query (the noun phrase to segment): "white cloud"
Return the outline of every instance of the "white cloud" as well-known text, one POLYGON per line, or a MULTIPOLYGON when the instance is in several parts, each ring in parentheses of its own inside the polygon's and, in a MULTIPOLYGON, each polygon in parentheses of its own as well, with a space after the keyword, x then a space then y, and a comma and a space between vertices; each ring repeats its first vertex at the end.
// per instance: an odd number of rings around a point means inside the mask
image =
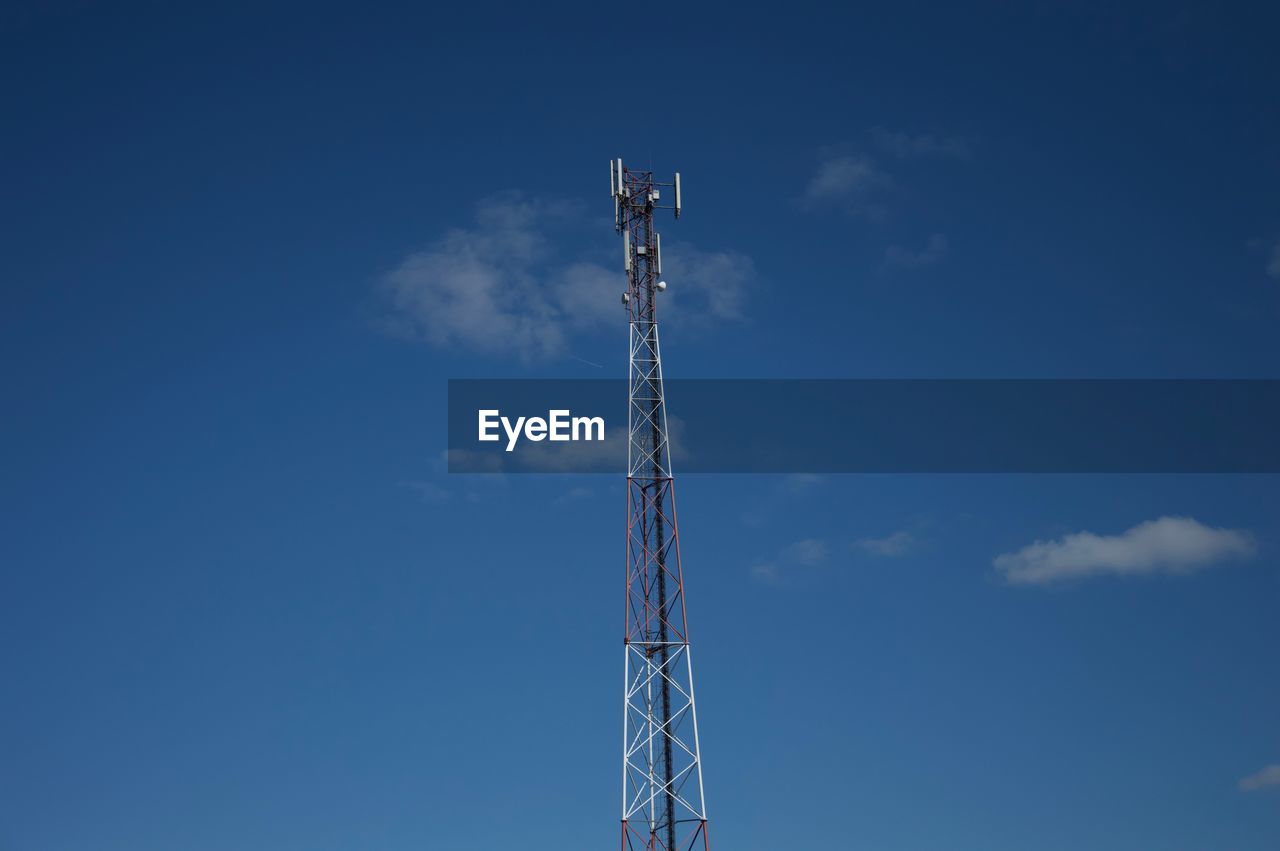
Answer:
POLYGON ((1166 516, 1139 524, 1118 535, 1099 535, 1086 531, 1070 534, 1053 541, 1037 541, 1016 552, 1003 554, 994 559, 994 566, 1012 585, 1043 585, 1059 581, 1098 575, 1140 575, 1162 573, 1190 573, 1227 559, 1250 557, 1256 550, 1256 542, 1248 531, 1208 527, 1191 518, 1166 516))
POLYGON ((778 569, 776 564, 772 562, 754 564, 750 569, 751 575, 758 580, 768 582, 775 582, 778 578, 778 569))
POLYGON ((664 294, 658 308, 660 318, 671 317, 676 320, 740 320, 746 296, 756 277, 753 260, 745 255, 731 251, 702 251, 686 243, 673 242, 669 247, 663 246, 663 275, 670 287, 664 294))
POLYGON ((796 495, 809 492, 823 483, 823 476, 810 473, 787 474, 783 482, 783 487, 787 493, 796 495))
POLYGON ((827 556, 827 549, 824 542, 814 539, 805 539, 796 542, 783 549, 780 554, 780 560, 788 564, 811 565, 824 561, 827 556))
POLYGON ((870 555, 885 557, 895 557, 902 556, 916 544, 915 537, 904 531, 898 531, 881 538, 866 537, 855 540, 853 546, 870 555))
POLYGON ((890 131, 880 126, 872 129, 872 138, 879 147, 892 155, 903 158, 916 157, 933 157, 961 159, 970 157, 972 146, 969 141, 958 137, 944 137, 927 133, 915 134, 899 131, 890 131))
MULTIPOLYGON (((800 201, 802 208, 814 209, 827 205, 842 207, 848 212, 876 219, 883 217, 886 211, 881 195, 894 187, 893 177, 868 155, 856 151, 847 153, 827 152, 822 158, 815 173, 807 183, 800 201)), ((969 156, 972 147, 968 141, 960 138, 890 131, 882 127, 872 129, 872 142, 884 153, 900 160, 925 157, 963 159, 969 156)))
POLYGON ((847 210, 875 217, 883 213, 882 207, 874 202, 872 196, 891 182, 889 176, 878 168, 872 160, 862 155, 840 155, 824 159, 806 187, 803 198, 804 205, 812 208, 827 203, 836 203, 844 206, 847 210))
POLYGON ((816 200, 844 195, 867 187, 878 179, 879 171, 869 159, 859 156, 841 156, 824 161, 819 166, 818 172, 811 180, 806 190, 806 197, 816 200))
POLYGON ((777 582, 781 577, 783 571, 793 568, 816 565, 825 561, 828 555, 826 543, 816 539, 802 539, 782 548, 773 560, 753 565, 750 569, 751 575, 758 580, 769 582, 777 582))
POLYGON ((1280 764, 1271 764, 1252 775, 1241 779, 1238 784, 1240 789, 1247 792, 1261 790, 1268 787, 1280 786, 1280 764))
POLYGON ((393 306, 417 336, 429 344, 441 347, 461 346, 489 353, 515 353, 526 360, 559 352, 564 346, 564 333, 555 310, 532 271, 548 254, 539 226, 541 219, 563 215, 563 209, 508 196, 484 201, 478 208, 475 228, 451 230, 426 250, 411 255, 383 279, 383 287, 393 306))
POLYGON ((594 498, 594 492, 590 488, 578 486, 570 489, 553 500, 553 504, 560 505, 583 500, 588 500, 594 498))
POLYGON ((576 329, 587 329, 622 318, 623 312, 620 302, 620 295, 626 287, 626 280, 623 271, 610 269, 595 262, 580 261, 570 265, 551 283, 551 297, 560 309, 561 314, 570 326, 576 329))
POLYGON ((880 269, 886 271, 894 268, 909 269, 917 269, 933 265, 945 257, 949 247, 948 239, 943 234, 933 234, 923 248, 914 250, 895 245, 887 247, 880 269))
MULTIPOLYGON (((625 287, 624 273, 585 257, 563 257, 551 235, 580 219, 576 205, 558 201, 531 201, 513 193, 481 201, 471 227, 451 229, 422 251, 410 255, 381 279, 380 288, 394 311, 393 328, 433 346, 463 348, 493 355, 515 355, 525 362, 566 355, 569 334, 624 321, 620 296, 625 287)), ((663 319, 699 323, 740 319, 746 294, 756 275, 751 259, 733 251, 704 251, 674 242, 664 246, 664 273, 671 281, 661 307, 663 319)), ((615 238, 607 229, 600 228, 600 244, 615 238)))

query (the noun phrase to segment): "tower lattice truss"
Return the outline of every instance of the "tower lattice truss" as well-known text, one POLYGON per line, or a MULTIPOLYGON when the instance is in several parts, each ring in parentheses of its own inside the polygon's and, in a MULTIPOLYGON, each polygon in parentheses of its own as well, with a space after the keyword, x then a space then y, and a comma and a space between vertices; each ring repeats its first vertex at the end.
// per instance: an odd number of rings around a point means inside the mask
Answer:
POLYGON ((629 323, 629 441, 627 483, 626 621, 624 641, 624 707, 621 846, 624 851, 710 851, 678 534, 655 299, 666 286, 661 281, 661 241, 652 224, 655 209, 672 209, 680 216, 680 176, 670 183, 655 182, 652 171, 630 171, 617 159, 610 164, 617 230, 623 237, 627 289, 623 296, 629 323))

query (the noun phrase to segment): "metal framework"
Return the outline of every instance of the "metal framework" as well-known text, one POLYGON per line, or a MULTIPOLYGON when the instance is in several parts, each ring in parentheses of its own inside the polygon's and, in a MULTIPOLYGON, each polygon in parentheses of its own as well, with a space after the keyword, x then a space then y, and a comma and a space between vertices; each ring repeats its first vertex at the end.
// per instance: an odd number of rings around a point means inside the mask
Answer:
POLYGON ((653 226, 654 209, 672 209, 680 216, 680 176, 670 183, 655 182, 652 171, 631 171, 618 159, 609 163, 617 232, 623 235, 627 289, 623 296, 629 322, 629 372, 627 504, 626 613, 624 640, 624 670, 621 851, 710 851, 693 682, 659 344, 656 297, 666 286, 661 281, 661 241, 653 226), (661 204, 663 190, 671 192, 671 205, 661 204))

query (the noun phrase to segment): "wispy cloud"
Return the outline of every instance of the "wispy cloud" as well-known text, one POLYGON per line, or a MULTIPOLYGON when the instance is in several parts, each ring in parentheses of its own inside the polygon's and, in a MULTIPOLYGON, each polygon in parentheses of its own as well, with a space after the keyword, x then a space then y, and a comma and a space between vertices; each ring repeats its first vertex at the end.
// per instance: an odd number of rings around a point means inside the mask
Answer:
POLYGON ((776 582, 781 580, 785 572, 795 568, 816 565, 825 561, 828 554, 826 543, 817 539, 802 539, 782 548, 774 559, 752 565, 750 569, 751 575, 758 580, 766 582, 776 582))
POLYGON ((595 495, 593 490, 586 487, 578 486, 570 489, 553 500, 553 504, 561 505, 573 502, 592 499, 595 495))
POLYGON ((415 494, 422 503, 438 506, 458 502, 477 503, 502 492, 507 485, 507 479, 496 465, 489 471, 476 464, 471 465, 475 472, 484 472, 488 475, 447 475, 450 465, 456 466, 460 464, 458 457, 459 453, 468 454, 466 450, 444 450, 431 461, 425 478, 400 481, 399 485, 415 494))
POLYGON ((820 162, 817 170, 806 186, 803 197, 803 205, 811 209, 830 204, 838 205, 851 212, 877 217, 883 214, 883 207, 875 198, 877 193, 892 184, 889 175, 883 171, 868 157, 857 154, 847 154, 827 157, 820 162))
MULTIPOLYGON (((563 201, 534 201, 515 193, 482 200, 470 226, 450 229, 423 250, 410 255, 380 280, 379 287, 392 309, 390 329, 435 347, 465 349, 493 355, 513 355, 526 362, 567 356, 569 335, 622 320, 621 294, 626 286, 623 272, 586 257, 567 256, 557 248, 557 233, 581 221, 580 205, 563 201)), ((675 242, 664 245, 664 274, 671 283, 663 302, 664 319, 700 323, 742 319, 746 296, 756 277, 752 259, 734 251, 708 251, 675 242)), ((613 235, 603 228, 600 240, 609 240, 613 235)))
POLYGON ((807 493, 822 484, 824 480, 822 475, 808 473, 788 474, 783 480, 783 487, 787 493, 795 495, 807 493))
POLYGON ((784 548, 779 555, 780 560, 789 564, 810 565, 825 561, 827 554, 826 544, 820 540, 814 539, 805 539, 796 542, 784 548))
POLYGON ((917 543, 916 539, 906 531, 897 531, 884 537, 877 538, 869 537, 859 538, 853 542, 853 547, 866 554, 881 557, 900 557, 912 549, 917 543))
POLYGON ((969 140, 952 136, 941 136, 929 133, 916 134, 900 131, 891 131, 881 126, 872 129, 872 139, 880 149, 899 158, 930 157, 961 159, 966 159, 972 154, 972 144, 969 140))
POLYGON ((1238 784, 1240 789, 1247 792, 1258 791, 1269 787, 1280 786, 1280 764, 1270 764, 1257 772, 1240 780, 1238 784))
POLYGON ((570 264, 558 273, 553 272, 549 295, 557 321, 562 321, 574 330, 589 329, 621 318, 620 295, 627 286, 623 272, 589 261, 578 261, 570 264))
POLYGON ((441 347, 461 346, 489 353, 515 353, 525 359, 543 357, 564 349, 564 329, 533 270, 548 260, 549 251, 540 224, 566 215, 564 207, 507 196, 481 203, 473 228, 453 228, 424 251, 412 254, 382 280, 383 288, 407 329, 429 344, 441 347))
POLYGON ((1189 517, 1166 516, 1139 524, 1117 535, 1099 535, 1086 531, 1070 534, 1055 540, 1035 542, 1015 552, 999 555, 993 564, 1011 585, 1041 585, 1098 575, 1145 575, 1161 573, 1190 573, 1226 560, 1253 556, 1257 545, 1248 531, 1208 527, 1189 517))
POLYGON ((670 320, 674 325, 704 326, 711 323, 739 321, 745 319, 744 309, 750 293, 758 281, 754 262, 749 256, 730 250, 706 251, 684 242, 663 242, 662 276, 668 284, 658 308, 664 321, 670 320))
POLYGON ((887 248, 880 266, 882 272, 894 269, 905 269, 912 270, 934 265, 945 257, 949 248, 948 238, 942 234, 933 234, 922 248, 912 249, 897 245, 892 245, 887 248))
MULTIPOLYGON (((833 207, 871 219, 880 219, 887 214, 886 199, 894 194, 895 179, 875 158, 867 153, 863 150, 828 151, 821 159, 815 172, 806 184, 800 200, 801 207, 810 210, 833 207)), ((878 151, 879 159, 892 159, 900 162, 927 158, 959 160, 968 159, 972 152, 972 141, 960 137, 889 130, 883 127, 874 127, 870 135, 871 147, 878 151)), ((907 264, 915 254, 904 254, 902 258, 907 264)))
POLYGON ((743 512, 740 519, 747 526, 762 526, 779 517, 779 505, 788 501, 803 499, 821 488, 825 480, 824 476, 810 473, 787 474, 776 481, 775 487, 761 493, 759 499, 751 501, 749 508, 743 512))

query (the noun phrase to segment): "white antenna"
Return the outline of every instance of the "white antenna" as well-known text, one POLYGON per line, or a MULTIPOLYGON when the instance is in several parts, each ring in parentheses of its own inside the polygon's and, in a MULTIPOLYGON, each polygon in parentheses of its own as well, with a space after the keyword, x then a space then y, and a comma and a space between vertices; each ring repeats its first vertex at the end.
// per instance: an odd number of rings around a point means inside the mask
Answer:
POLYGON ((611 187, 611 195, 616 198, 617 194, 615 175, 614 159, 609 160, 611 187))
POLYGON ((662 272, 661 253, 661 238, 660 234, 655 232, 656 245, 655 246, 655 255, 656 274, 660 276, 662 272))
POLYGON ((616 194, 620 196, 625 195, 625 185, 623 175, 623 166, 622 161, 620 158, 616 160, 616 194))
POLYGON ((631 245, 630 232, 628 229, 625 233, 624 242, 624 264, 625 270, 629 272, 631 269, 631 245))
POLYGON ((676 171, 674 188, 675 194, 675 203, 674 210, 676 218, 679 218, 681 210, 681 186, 680 173, 676 171))

